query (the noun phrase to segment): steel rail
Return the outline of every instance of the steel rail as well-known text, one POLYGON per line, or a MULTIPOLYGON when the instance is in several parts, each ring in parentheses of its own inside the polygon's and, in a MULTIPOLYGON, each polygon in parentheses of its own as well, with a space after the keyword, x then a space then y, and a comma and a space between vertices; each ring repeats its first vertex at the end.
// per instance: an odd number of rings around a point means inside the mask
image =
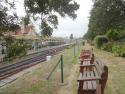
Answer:
POLYGON ((0 68, 0 80, 4 79, 8 77, 21 71, 32 66, 37 64, 46 60, 46 56, 49 55, 53 55, 57 54, 61 51, 67 47, 67 45, 60 45, 62 46, 58 46, 50 48, 44 49, 41 53, 41 54, 36 56, 22 61, 12 64, 1 67, 0 68))

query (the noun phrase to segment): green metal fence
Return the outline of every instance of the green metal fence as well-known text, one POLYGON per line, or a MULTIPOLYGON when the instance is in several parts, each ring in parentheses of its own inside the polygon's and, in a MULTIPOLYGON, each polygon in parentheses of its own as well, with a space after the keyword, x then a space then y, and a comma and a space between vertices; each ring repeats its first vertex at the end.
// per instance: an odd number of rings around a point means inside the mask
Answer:
POLYGON ((49 80, 53 73, 56 69, 59 64, 61 65, 61 83, 64 83, 64 79, 63 68, 63 56, 62 54, 59 60, 54 67, 47 78, 47 80, 49 80))

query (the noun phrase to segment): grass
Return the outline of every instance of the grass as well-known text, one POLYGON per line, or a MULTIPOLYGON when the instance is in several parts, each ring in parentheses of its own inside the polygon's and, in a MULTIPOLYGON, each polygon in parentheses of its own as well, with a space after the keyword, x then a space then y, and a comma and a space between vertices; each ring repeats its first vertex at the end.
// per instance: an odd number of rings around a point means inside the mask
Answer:
MULTIPOLYGON (((78 76, 79 67, 73 67, 77 65, 76 63, 78 59, 79 53, 78 51, 76 54, 77 57, 74 58, 73 48, 71 49, 67 49, 60 54, 53 57, 51 61, 47 62, 44 62, 35 66, 35 68, 30 68, 30 71, 22 76, 14 82, 7 85, 6 87, 0 88, 0 94, 77 94, 77 82, 76 80, 78 76), (61 54, 63 54, 64 60, 64 82, 68 82, 68 85, 62 87, 59 85, 60 81, 60 66, 58 66, 58 67, 51 77, 49 81, 46 80, 46 79, 48 75, 59 59, 59 58, 61 54)), ((125 94, 125 58, 118 57, 114 57, 111 53, 100 50, 94 48, 94 52, 96 57, 101 59, 108 67, 109 70, 108 79, 105 90, 105 94, 125 94)))
POLYGON ((118 57, 112 56, 114 55, 108 52, 103 51, 95 49, 94 51, 96 55, 96 57, 100 58, 101 60, 105 62, 105 63, 108 67, 109 71, 108 77, 108 81, 105 89, 105 94, 125 94, 125 58, 118 57))
MULTIPOLYGON (((56 92, 58 92, 58 90, 62 87, 58 84, 61 82, 60 79, 60 66, 58 66, 56 70, 51 77, 49 81, 46 80, 47 77, 52 69, 55 65, 59 59, 61 54, 63 54, 64 62, 64 81, 66 82, 72 79, 69 79, 70 75, 71 77, 71 71, 74 69, 72 69, 75 64, 75 62, 77 62, 79 54, 79 52, 76 53, 76 57, 77 56, 75 59, 73 53, 73 49, 66 49, 66 50, 59 54, 55 56, 50 60, 52 61, 44 62, 42 63, 30 68, 28 73, 26 73, 19 78, 15 81, 11 83, 4 87, 0 88, 0 94, 60 94, 56 92)), ((75 85, 77 84, 76 79, 71 82, 71 83, 74 89, 72 89, 76 91, 77 86, 75 85)), ((77 73, 76 73, 72 75, 77 75, 77 73)), ((71 94, 76 94, 74 93, 68 93, 71 94)))

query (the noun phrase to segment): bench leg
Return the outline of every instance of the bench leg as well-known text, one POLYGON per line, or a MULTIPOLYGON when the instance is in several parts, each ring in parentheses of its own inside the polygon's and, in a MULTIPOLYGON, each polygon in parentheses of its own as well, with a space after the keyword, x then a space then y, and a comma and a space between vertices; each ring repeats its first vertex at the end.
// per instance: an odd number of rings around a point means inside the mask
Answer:
POLYGON ((96 94, 102 94, 101 91, 101 85, 99 84, 96 89, 96 94))

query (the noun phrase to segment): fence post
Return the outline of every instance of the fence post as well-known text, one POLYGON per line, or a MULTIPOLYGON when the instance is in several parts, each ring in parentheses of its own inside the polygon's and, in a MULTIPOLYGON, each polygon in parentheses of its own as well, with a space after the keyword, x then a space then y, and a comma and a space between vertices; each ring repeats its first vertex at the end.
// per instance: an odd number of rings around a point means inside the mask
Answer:
POLYGON ((64 83, 64 79, 63 70, 63 55, 61 55, 61 83, 64 83))
POLYGON ((75 43, 74 45, 74 58, 75 56, 75 43))
POLYGON ((80 45, 79 41, 77 41, 78 49, 78 53, 80 50, 80 48, 79 45, 80 47, 79 43, 80 45))

